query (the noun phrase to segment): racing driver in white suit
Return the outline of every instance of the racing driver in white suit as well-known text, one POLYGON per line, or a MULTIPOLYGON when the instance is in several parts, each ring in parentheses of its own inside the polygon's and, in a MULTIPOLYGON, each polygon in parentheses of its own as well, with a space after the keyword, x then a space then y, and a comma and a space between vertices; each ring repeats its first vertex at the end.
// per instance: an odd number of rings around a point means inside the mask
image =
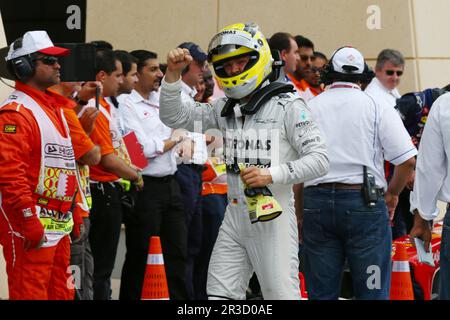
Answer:
MULTIPOLYGON (((160 105, 160 118, 169 127, 205 132, 211 129, 220 130, 224 138, 229 202, 211 258, 208 272, 207 291, 209 299, 245 299, 245 293, 253 272, 257 275, 264 299, 276 299, 293 300, 300 299, 298 272, 298 236, 297 223, 293 203, 292 184, 299 183, 325 175, 328 169, 328 161, 325 144, 306 104, 290 92, 275 93, 262 103, 254 103, 257 93, 270 88, 273 59, 266 40, 255 24, 234 24, 224 28, 211 40, 208 50, 209 61, 213 66, 215 75, 227 96, 210 104, 181 101, 181 72, 193 61, 187 49, 176 48, 168 53, 166 74, 161 86, 160 105), (252 194, 245 191, 266 189, 263 205, 259 206, 260 220, 256 219, 248 197, 252 194), (280 215, 273 214, 274 208, 279 208, 280 215)), ((278 86, 287 86, 278 82, 278 86)))

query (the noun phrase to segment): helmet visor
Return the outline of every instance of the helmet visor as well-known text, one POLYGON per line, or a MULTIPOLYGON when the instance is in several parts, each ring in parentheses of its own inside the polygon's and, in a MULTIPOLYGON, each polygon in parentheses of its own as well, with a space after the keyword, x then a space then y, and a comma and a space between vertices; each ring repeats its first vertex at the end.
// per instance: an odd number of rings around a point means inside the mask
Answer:
POLYGON ((208 49, 208 61, 212 62, 212 56, 218 53, 218 50, 223 46, 230 45, 243 46, 253 50, 258 51, 258 50, 262 44, 260 44, 247 33, 239 30, 226 30, 228 31, 223 31, 216 35, 210 42, 208 49))
POLYGON ((258 61, 259 57, 259 53, 255 51, 251 51, 251 52, 244 53, 239 55, 234 55, 230 57, 217 61, 212 64, 216 75, 217 76, 224 79, 234 77, 238 75, 236 74, 230 74, 229 76, 225 70, 224 65, 226 62, 244 57, 249 57, 249 59, 242 71, 238 74, 240 74, 248 70, 254 66, 258 61))

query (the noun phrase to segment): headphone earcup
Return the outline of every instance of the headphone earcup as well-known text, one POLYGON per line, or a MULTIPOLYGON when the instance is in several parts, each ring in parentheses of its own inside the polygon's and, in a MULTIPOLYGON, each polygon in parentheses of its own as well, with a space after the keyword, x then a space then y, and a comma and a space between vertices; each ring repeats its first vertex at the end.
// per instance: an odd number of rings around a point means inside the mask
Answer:
POLYGON ((365 66, 363 74, 364 78, 363 82, 370 83, 375 76, 375 75, 374 71, 370 68, 368 64, 365 61, 365 66))
POLYGON ((27 81, 29 78, 33 76, 35 70, 34 69, 34 65, 30 58, 27 56, 23 56, 15 59, 11 60, 11 66, 12 72, 17 78, 19 80, 23 82, 27 81))
POLYGON ((320 81, 326 86, 332 83, 333 82, 333 78, 332 76, 335 72, 332 63, 331 59, 323 68, 320 73, 320 81))

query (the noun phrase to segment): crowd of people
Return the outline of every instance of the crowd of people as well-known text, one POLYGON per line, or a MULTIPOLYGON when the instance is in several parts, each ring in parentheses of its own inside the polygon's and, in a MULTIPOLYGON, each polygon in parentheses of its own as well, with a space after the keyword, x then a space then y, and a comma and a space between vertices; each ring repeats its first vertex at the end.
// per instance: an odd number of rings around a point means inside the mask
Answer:
MULTIPOLYGON (((0 240, 6 261, 10 299, 107 300, 112 298, 111 280, 122 227, 125 231, 126 253, 121 275, 119 300, 137 300, 141 297, 151 236, 160 236, 170 300, 241 299, 252 298, 300 300, 299 269, 304 273, 309 299, 339 299, 344 267, 350 267, 355 299, 389 299, 392 239, 409 234, 430 242, 432 222, 437 216, 436 200, 450 202, 445 162, 449 135, 445 108, 450 99, 445 88, 401 96, 397 88, 405 70, 405 59, 399 51, 385 48, 379 55, 373 72, 359 51, 351 47, 341 47, 328 56, 316 49, 312 40, 280 31, 266 39, 256 24, 234 24, 224 28, 213 37, 206 52, 196 43, 184 42, 162 57, 148 49, 119 50, 106 40, 89 42, 95 47, 95 81, 61 82, 58 58, 70 54, 68 49, 54 46, 46 31, 29 31, 10 45, 6 61, 16 88, 0 108, 0 176, 0 240), (132 160, 123 139, 134 132, 148 165, 140 169, 132 160), (381 269, 379 287, 367 287, 367 267, 375 265, 381 269)), ((440 299, 450 299, 449 214, 445 216, 441 250, 440 299)))

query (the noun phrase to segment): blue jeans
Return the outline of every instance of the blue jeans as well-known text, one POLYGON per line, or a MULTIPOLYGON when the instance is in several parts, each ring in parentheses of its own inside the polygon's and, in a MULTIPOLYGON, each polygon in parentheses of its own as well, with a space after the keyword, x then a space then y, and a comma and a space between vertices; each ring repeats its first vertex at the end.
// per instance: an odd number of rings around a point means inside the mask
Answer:
POLYGON ((391 246, 392 238, 387 209, 383 196, 379 198, 374 208, 370 208, 366 205, 360 190, 342 190, 312 187, 304 189, 304 207, 303 236, 305 248, 305 277, 309 300, 327 300, 338 299, 340 293, 344 262, 348 260, 356 299, 389 299, 391 267, 391 246))
POLYGON ((444 220, 442 232, 441 244, 440 263, 440 283, 439 300, 450 300, 450 210, 446 214, 444 220))

